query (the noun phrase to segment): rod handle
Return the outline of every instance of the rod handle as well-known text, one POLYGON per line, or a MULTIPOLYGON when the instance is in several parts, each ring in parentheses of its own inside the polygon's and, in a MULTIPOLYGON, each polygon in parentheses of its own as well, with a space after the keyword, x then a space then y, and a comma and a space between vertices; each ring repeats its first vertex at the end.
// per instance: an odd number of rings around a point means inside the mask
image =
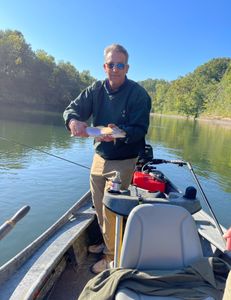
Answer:
POLYGON ((16 224, 19 221, 29 212, 30 208, 30 206, 24 206, 18 211, 8 220, 3 223, 0 227, 0 240, 7 234, 11 231, 11 230, 16 224))

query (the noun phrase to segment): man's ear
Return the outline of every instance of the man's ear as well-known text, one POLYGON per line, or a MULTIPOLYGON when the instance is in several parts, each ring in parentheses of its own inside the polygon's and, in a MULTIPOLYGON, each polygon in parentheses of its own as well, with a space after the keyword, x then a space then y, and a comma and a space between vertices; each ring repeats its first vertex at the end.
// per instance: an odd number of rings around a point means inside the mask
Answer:
POLYGON ((127 63, 126 68, 126 73, 127 73, 129 69, 129 65, 127 63))

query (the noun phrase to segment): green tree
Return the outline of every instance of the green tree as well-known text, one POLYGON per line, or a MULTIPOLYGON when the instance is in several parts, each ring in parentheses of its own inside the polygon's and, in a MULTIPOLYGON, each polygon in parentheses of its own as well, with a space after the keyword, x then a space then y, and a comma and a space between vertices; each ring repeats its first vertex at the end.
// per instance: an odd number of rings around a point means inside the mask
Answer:
POLYGON ((206 104, 206 115, 213 115, 225 117, 230 117, 231 115, 231 62, 225 73, 222 79, 215 89, 212 91, 210 91, 210 96, 206 104))
POLYGON ((229 69, 231 58, 216 58, 198 67, 195 71, 177 79, 171 82, 167 82, 148 79, 148 80, 142 82, 143 85, 151 95, 153 102, 153 106, 156 112, 172 114, 178 114, 188 116, 192 116, 196 118, 202 114, 209 114, 230 115, 230 111, 225 107, 230 107, 229 73, 229 69))
POLYGON ((156 90, 155 97, 153 94, 153 99, 154 99, 153 103, 153 107, 154 111, 160 113, 164 113, 167 100, 167 93, 169 89, 170 85, 170 83, 166 81, 162 81, 156 84, 156 90))
POLYGON ((27 79, 30 78, 31 72, 30 66, 33 64, 35 57, 31 49, 30 45, 27 44, 23 36, 20 32, 16 31, 6 30, 8 31, 0 31, 0 84, 1 90, 0 99, 10 99, 11 102, 15 101, 18 98, 23 97, 25 91, 27 91, 28 84, 27 83, 27 79))
POLYGON ((50 107, 61 110, 73 99, 88 85, 93 82, 94 78, 90 76, 90 71, 85 71, 80 73, 68 62, 66 63, 62 61, 57 64, 54 57, 50 55, 43 50, 32 51, 30 45, 26 43, 22 33, 15 31, 8 30, 4 31, 0 31, 0 102, 10 104, 20 105, 24 104, 37 107, 46 105, 50 107))

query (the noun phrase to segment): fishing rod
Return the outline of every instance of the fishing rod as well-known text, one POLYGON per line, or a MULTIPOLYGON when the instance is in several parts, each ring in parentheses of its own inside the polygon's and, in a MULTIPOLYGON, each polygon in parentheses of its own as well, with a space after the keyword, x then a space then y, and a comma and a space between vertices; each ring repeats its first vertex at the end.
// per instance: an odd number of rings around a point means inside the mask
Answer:
POLYGON ((197 185, 204 200, 207 205, 210 212, 213 217, 215 223, 217 228, 223 238, 223 235, 224 233, 219 223, 211 206, 205 194, 197 177, 190 162, 186 162, 186 164, 192 174, 193 177, 197 185))
POLYGON ((56 155, 40 149, 32 147, 32 146, 18 142, 8 138, 0 136, 0 139, 3 140, 4 140, 13 144, 28 148, 45 154, 56 158, 70 163, 86 169, 90 170, 90 167, 83 165, 79 163, 74 162, 70 160, 56 155))

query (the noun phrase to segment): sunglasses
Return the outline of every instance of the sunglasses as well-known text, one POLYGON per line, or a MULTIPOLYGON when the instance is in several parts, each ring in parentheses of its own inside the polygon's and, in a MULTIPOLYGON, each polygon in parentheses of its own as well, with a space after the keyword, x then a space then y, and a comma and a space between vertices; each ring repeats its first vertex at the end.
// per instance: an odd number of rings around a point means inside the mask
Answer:
POLYGON ((125 68, 125 64, 123 63, 106 63, 107 67, 110 69, 116 68, 120 70, 123 70, 125 68))

